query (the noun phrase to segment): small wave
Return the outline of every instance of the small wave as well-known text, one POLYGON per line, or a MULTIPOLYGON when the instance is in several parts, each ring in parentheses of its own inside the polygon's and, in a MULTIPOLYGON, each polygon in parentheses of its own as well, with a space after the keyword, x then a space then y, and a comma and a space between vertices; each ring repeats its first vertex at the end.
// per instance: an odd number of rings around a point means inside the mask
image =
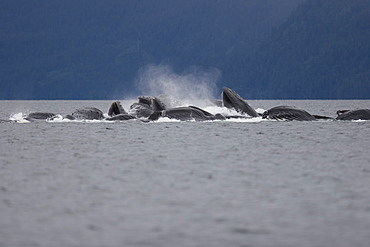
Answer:
POLYGON ((261 108, 257 108, 256 111, 257 113, 262 114, 267 110, 261 108))
POLYGON ((69 120, 67 119, 63 119, 63 116, 59 114, 55 116, 51 119, 48 119, 45 121, 50 122, 60 122, 66 120, 69 120))
POLYGON ((222 121, 228 122, 245 123, 256 123, 268 121, 270 121, 272 120, 262 119, 262 117, 254 117, 252 118, 232 118, 224 120, 222 121))
MULTIPOLYGON (((170 122, 181 122, 181 120, 168 118, 169 117, 162 117, 155 121, 156 122, 161 122, 159 123, 167 122, 165 123, 170 122)), ((193 121, 195 120, 191 120, 189 121, 193 121)))
POLYGON ((225 116, 242 116, 240 117, 247 116, 240 113, 233 109, 231 109, 224 107, 212 106, 208 106, 203 109, 208 112, 213 114, 213 115, 217 114, 221 114, 225 116))
POLYGON ((116 121, 108 121, 104 119, 102 120, 90 120, 84 119, 76 120, 72 120, 65 118, 61 118, 57 117, 59 118, 55 118, 47 120, 47 122, 60 123, 113 123, 116 121))

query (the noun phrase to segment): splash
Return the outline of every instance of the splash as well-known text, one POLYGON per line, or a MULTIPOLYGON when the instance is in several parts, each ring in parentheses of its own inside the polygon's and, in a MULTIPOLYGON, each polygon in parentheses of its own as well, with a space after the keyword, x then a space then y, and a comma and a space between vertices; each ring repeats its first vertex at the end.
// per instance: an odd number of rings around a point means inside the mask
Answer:
POLYGON ((164 94, 180 100, 195 100, 214 99, 215 97, 217 88, 216 83, 219 79, 221 75, 220 71, 216 69, 210 69, 206 71, 202 70, 197 67, 193 67, 186 71, 180 74, 175 73, 171 67, 166 65, 149 65, 139 70, 138 77, 136 85, 141 93, 144 95, 150 95, 155 96, 164 94))
POLYGON ((21 112, 17 113, 10 114, 12 115, 9 117, 10 122, 11 121, 19 121, 23 120, 26 115, 21 112))

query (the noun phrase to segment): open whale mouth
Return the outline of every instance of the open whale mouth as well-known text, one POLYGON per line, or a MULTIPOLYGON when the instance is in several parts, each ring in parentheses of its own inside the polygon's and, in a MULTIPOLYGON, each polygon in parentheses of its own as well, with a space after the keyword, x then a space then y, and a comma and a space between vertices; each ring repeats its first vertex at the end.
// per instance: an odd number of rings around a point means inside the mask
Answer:
POLYGON ((234 108, 234 104, 236 100, 235 97, 231 91, 231 89, 225 87, 223 88, 222 97, 222 102, 224 107, 229 108, 234 108))
POLYGON ((232 107, 231 99, 230 99, 228 94, 224 89, 222 92, 222 104, 223 106, 228 108, 231 107, 232 107))
POLYGON ((343 114, 347 112, 349 112, 349 110, 338 110, 337 113, 338 116, 343 114))
POLYGON ((252 117, 257 117, 259 116, 257 112, 251 107, 249 105, 241 96, 231 89, 226 87, 223 87, 223 91, 222 96, 223 106, 227 108, 232 108, 241 113, 245 113, 252 117))

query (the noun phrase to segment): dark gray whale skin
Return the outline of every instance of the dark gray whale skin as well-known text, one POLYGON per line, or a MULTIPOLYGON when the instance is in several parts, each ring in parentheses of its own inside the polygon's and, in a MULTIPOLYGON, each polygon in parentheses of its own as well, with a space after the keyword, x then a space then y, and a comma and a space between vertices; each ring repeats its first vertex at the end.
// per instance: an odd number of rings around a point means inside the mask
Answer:
POLYGON ((130 109, 129 114, 135 117, 140 119, 144 118, 148 118, 150 115, 156 111, 161 111, 166 109, 166 107, 161 101, 159 98, 150 96, 139 96, 138 98, 138 102, 134 103, 130 106, 130 109))
POLYGON ((139 100, 137 103, 133 103, 130 107, 130 109, 129 113, 126 112, 119 101, 116 101, 112 103, 108 111, 108 112, 109 117, 105 120, 112 121, 118 120, 120 121, 125 120, 147 118, 154 112, 152 108, 153 102, 152 104, 153 100, 154 97, 146 96, 139 96, 139 100))
POLYGON ((222 98, 223 106, 227 108, 234 109, 239 112, 241 113, 245 113, 252 117, 257 117, 259 116, 257 112, 251 107, 249 105, 241 96, 231 89, 226 87, 223 87, 222 98))
POLYGON ((85 107, 77 109, 70 115, 65 116, 65 118, 72 120, 100 120, 104 119, 104 116, 102 111, 97 108, 93 107, 85 107))
POLYGON ((112 103, 108 111, 108 114, 110 117, 121 114, 127 114, 127 113, 122 106, 120 102, 121 101, 116 101, 112 103))
POLYGON ((135 108, 135 115, 141 115, 150 113, 149 116, 145 115, 148 121, 156 121, 161 117, 165 117, 182 121, 189 121, 193 120, 197 121, 220 120, 224 120, 226 119, 223 115, 219 114, 214 115, 200 108, 194 106, 178 107, 168 108, 162 101, 159 97, 143 96, 139 96, 139 103, 135 103, 131 106, 131 110, 135 108))
POLYGON ((110 121, 119 121, 126 120, 137 119, 133 116, 128 114, 120 114, 110 117, 105 118, 105 120, 110 121))
POLYGON ((359 109, 357 110, 341 110, 337 111, 338 116, 337 117, 336 119, 339 120, 370 120, 370 109, 359 109))
POLYGON ((153 112, 153 111, 150 105, 143 103, 138 102, 140 103, 135 103, 130 106, 130 114, 131 114, 137 118, 146 118, 150 116, 153 112))
POLYGON ((214 115, 199 108, 192 106, 188 106, 190 107, 178 107, 165 110, 161 111, 157 111, 152 114, 151 115, 148 119, 153 121, 157 120, 161 117, 167 117, 171 119, 176 119, 182 121, 189 121, 193 120, 198 121, 221 120, 225 120, 226 118, 220 114, 218 114, 214 115))
POLYGON ((262 118, 265 119, 283 120, 288 121, 296 120, 299 121, 315 121, 316 117, 307 112, 307 111, 288 106, 278 106, 270 109, 266 111, 262 114, 262 118))
POLYGON ((40 112, 34 112, 29 114, 28 114, 26 118, 25 119, 30 121, 37 120, 45 120, 50 119, 56 116, 54 113, 40 112))

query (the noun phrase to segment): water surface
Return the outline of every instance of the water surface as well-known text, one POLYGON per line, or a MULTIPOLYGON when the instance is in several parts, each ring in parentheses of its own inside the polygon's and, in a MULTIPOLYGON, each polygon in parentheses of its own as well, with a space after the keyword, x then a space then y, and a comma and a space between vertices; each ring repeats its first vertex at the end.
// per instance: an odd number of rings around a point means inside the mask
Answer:
MULTIPOLYGON (((338 121, 292 122, 263 121, 257 119, 241 121, 189 122, 167 121, 148 123, 133 121, 111 123, 103 121, 83 122, 67 122, 1 123, 0 172, 0 246, 159 246, 235 246, 239 247, 264 246, 306 247, 321 246, 353 246, 370 247, 370 160, 369 151, 370 121, 338 121)), ((65 115, 82 106, 95 106, 107 112, 111 101, 0 101, 0 119, 8 119, 14 113, 37 111, 48 111, 65 115)), ((278 105, 294 105, 307 110, 311 113, 334 117, 337 109, 369 108, 370 101, 249 101, 252 107, 266 109, 278 105)), ((125 107, 131 102, 123 102, 125 107)))

